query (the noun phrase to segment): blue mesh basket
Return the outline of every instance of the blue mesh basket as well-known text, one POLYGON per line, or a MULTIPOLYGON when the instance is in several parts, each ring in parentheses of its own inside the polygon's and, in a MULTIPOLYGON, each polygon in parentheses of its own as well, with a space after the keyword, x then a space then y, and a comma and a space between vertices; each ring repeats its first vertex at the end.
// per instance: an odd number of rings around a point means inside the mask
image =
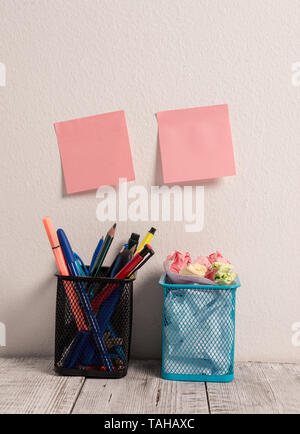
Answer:
POLYGON ((163 274, 159 283, 164 289, 163 336, 162 367, 162 378, 171 380, 218 382, 229 382, 233 380, 234 374, 235 313, 236 289, 241 286, 238 278, 233 286, 205 285, 180 285, 170 283, 167 276, 163 274))

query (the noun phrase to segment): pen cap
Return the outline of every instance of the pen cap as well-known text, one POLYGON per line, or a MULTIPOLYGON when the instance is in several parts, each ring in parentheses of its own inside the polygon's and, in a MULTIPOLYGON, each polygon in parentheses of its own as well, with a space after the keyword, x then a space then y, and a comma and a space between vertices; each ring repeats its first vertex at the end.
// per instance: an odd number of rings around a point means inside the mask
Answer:
POLYGON ((151 227, 151 230, 150 228, 149 233, 153 234, 154 235, 156 231, 157 230, 153 227, 151 227))
POLYGON ((146 256, 150 253, 151 257, 154 253, 154 252, 150 245, 146 244, 148 245, 145 245, 143 249, 139 252, 139 255, 144 258, 146 256))
POLYGON ((132 233, 130 237, 130 240, 134 242, 138 242, 140 237, 140 235, 135 233, 132 233))
POLYGON ((60 246, 59 245, 59 241, 56 233, 51 220, 49 216, 46 217, 42 219, 48 238, 51 246, 53 248, 60 246))
POLYGON ((130 250, 133 246, 137 246, 139 242, 140 235, 135 233, 132 233, 129 240, 128 241, 128 247, 130 250))
POLYGON ((138 266, 133 269, 127 277, 129 278, 134 274, 154 255, 154 251, 151 247, 150 245, 145 245, 144 247, 139 254, 134 257, 135 258, 140 257, 142 258, 139 263, 138 266))

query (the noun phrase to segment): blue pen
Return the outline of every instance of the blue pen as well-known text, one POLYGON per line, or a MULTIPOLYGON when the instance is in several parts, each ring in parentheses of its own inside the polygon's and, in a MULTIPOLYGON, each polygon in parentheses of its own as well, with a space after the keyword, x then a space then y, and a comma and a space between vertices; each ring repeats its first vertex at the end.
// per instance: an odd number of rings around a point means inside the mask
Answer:
POLYGON ((80 276, 84 277, 85 276, 87 275, 85 274, 78 259, 76 259, 76 265, 80 276))
MULTIPOLYGON (((87 275, 91 276, 91 272, 95 263, 102 246, 104 239, 103 235, 102 237, 99 241, 92 258, 89 269, 89 274, 87 275)), ((90 299, 91 299, 94 297, 93 284, 88 290, 90 299)))
MULTIPOLYGON (((92 329, 96 345, 103 361, 104 367, 110 371, 113 371, 113 366, 109 356, 102 338, 98 323, 95 317, 88 297, 82 284, 77 284, 76 287, 78 288, 85 310, 90 327, 92 329)), ((58 229, 57 234, 66 262, 70 272, 74 276, 80 276, 79 272, 76 265, 76 260, 69 242, 67 237, 65 233, 62 229, 58 229)))
POLYGON ((77 267, 79 272, 82 277, 90 275, 84 263, 77 253, 75 252, 73 252, 76 262, 77 267))
MULTIPOLYGON (((109 322, 114 312, 117 303, 121 294, 124 285, 119 285, 102 304, 99 311, 97 315, 97 319, 101 335, 103 335, 108 327, 109 331, 113 331, 109 322)), ((95 364, 94 357, 94 353, 92 349, 88 346, 88 350, 83 354, 82 363, 88 365, 95 364)), ((119 357, 125 360, 125 354, 121 346, 119 346, 116 348, 119 354, 119 357)), ((112 336, 116 338, 116 335, 112 336)))
MULTIPOLYGON (((110 319, 114 311, 117 302, 120 296, 122 289, 121 284, 107 299, 102 305, 97 315, 97 320, 102 334, 104 333, 107 327, 113 337, 117 337, 112 326, 110 323, 110 319)), ((121 261, 128 263, 130 260, 130 252, 127 244, 125 244, 122 250, 117 256, 110 269, 108 273, 109 277, 114 277, 118 271, 121 261), (125 252, 124 248, 128 250, 128 255, 123 253, 125 252)), ((89 365, 93 363, 93 351, 90 347, 84 354, 83 364, 89 365)), ((116 350, 118 354, 121 359, 125 360, 125 354, 122 346, 116 346, 116 350)))
POLYGON ((91 271, 95 262, 99 252, 100 252, 103 242, 103 235, 102 237, 99 241, 94 253, 90 264, 90 268, 89 268, 91 271))
POLYGON ((120 265, 121 260, 121 256, 119 255, 116 259, 112 269, 111 273, 109 273, 110 278, 111 277, 114 277, 116 274, 116 270, 118 270, 120 265))

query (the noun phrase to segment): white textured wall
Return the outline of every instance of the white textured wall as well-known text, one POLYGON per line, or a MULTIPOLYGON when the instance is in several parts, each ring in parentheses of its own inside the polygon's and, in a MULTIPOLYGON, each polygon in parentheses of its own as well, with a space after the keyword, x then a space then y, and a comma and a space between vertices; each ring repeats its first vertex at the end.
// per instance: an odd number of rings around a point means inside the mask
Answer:
MULTIPOLYGON (((0 61, 7 67, 7 86, 0 88, 1 203, 0 320, 7 326, 7 348, 0 348, 0 354, 52 354, 54 337, 55 267, 41 221, 42 216, 51 215, 55 224, 65 228, 77 249, 88 260, 98 237, 110 224, 102 225, 96 220, 96 192, 65 196, 59 153, 53 126, 53 122, 122 109, 126 112, 137 182, 149 186, 160 182, 160 162, 157 153, 157 125, 154 113, 161 110, 229 103, 238 176, 207 183, 205 187, 205 229, 199 234, 186 234, 182 224, 158 223, 159 232, 153 244, 158 254, 139 276, 135 291, 133 350, 135 357, 160 356, 162 295, 157 283, 163 258, 174 248, 189 249, 195 256, 218 248, 237 266, 243 285, 238 294, 237 357, 241 360, 295 361, 300 359, 300 349, 291 345, 291 325, 300 320, 299 279, 299 206, 300 89, 291 86, 291 64, 300 59, 299 30, 300 2, 292 0, 0 0, 0 61)), ((132 231, 144 232, 150 224, 118 224, 118 234, 128 234, 132 231)))

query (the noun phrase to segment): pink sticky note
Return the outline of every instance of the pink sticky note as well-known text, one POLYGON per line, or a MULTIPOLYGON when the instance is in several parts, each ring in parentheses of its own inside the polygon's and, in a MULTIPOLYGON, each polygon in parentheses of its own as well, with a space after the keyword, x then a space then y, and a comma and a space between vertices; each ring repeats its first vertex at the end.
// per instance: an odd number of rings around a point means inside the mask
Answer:
POLYGON ((105 185, 114 185, 118 184, 120 178, 127 178, 128 181, 135 179, 134 171, 125 116, 124 110, 110 113, 109 113, 67 121, 55 123, 55 128, 59 146, 66 186, 67 193, 72 193, 96 189, 100 186, 105 185))
POLYGON ((159 128, 159 137, 164 183, 170 183, 201 180, 221 177, 235 175, 235 170, 234 157, 228 108, 227 104, 214 106, 168 111, 157 113, 158 124, 159 128))

